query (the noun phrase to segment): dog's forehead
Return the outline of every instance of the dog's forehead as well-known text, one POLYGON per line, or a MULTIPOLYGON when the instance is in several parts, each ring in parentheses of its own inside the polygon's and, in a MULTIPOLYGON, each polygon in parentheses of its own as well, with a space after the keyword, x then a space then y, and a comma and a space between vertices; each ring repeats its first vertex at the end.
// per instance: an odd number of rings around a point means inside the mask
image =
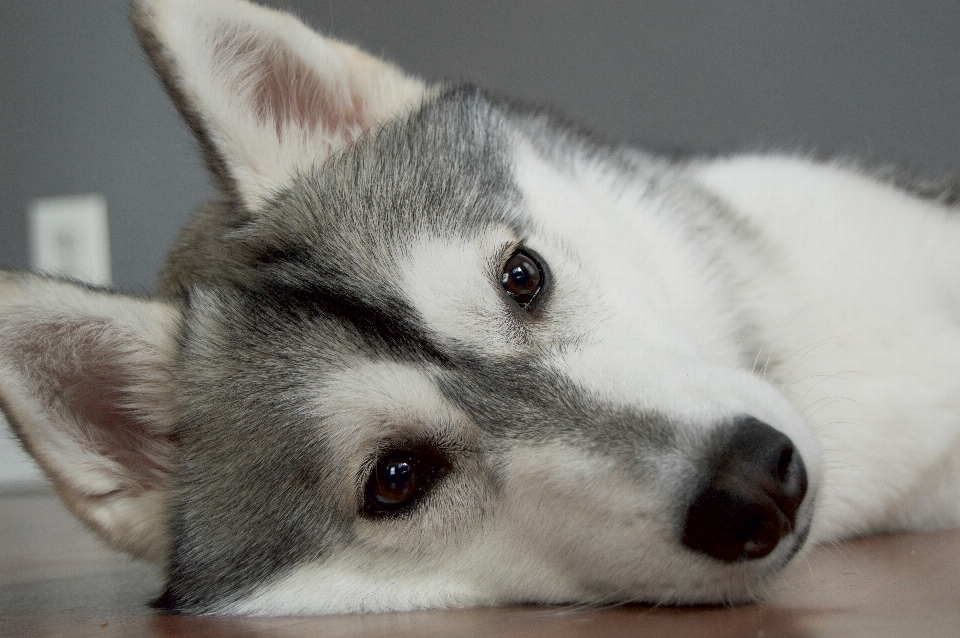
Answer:
POLYGON ((421 110, 360 138, 355 145, 306 173, 276 196, 252 223, 233 234, 244 262, 229 279, 256 300, 257 312, 285 309, 288 315, 304 308, 353 325, 362 341, 373 341, 380 354, 408 357, 416 350, 431 357, 429 336, 490 347, 492 343, 474 344, 471 321, 490 324, 489 309, 502 306, 497 281, 505 250, 522 242, 533 225, 513 176, 510 106, 496 104, 477 91, 462 88, 425 105, 421 110))
POLYGON ((262 240, 286 245, 309 244, 315 257, 329 257, 334 268, 366 267, 370 257, 382 265, 423 235, 467 235, 490 225, 520 225, 516 204, 517 194, 510 175, 509 149, 502 110, 477 92, 460 92, 436 99, 415 112, 360 137, 355 144, 313 168, 275 198, 261 214, 254 231, 262 233, 262 240))

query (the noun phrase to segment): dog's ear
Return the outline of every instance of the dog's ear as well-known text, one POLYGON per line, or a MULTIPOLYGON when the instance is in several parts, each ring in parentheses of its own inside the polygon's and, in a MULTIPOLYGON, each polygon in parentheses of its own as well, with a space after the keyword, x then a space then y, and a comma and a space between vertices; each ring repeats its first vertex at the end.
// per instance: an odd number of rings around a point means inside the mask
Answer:
POLYGON ((167 502, 177 447, 173 431, 173 375, 180 311, 165 303, 128 297, 32 275, 0 272, 0 406, 25 448, 34 456, 50 477, 68 507, 115 547, 155 562, 163 562, 168 546, 167 502))
POLYGON ((208 162, 221 187, 237 201, 254 211, 265 198, 289 182, 290 178, 352 142, 363 131, 416 107, 428 92, 422 81, 405 75, 396 68, 349 45, 321 36, 288 14, 236 0, 134 0, 133 18, 140 40, 185 119, 196 133, 208 162))

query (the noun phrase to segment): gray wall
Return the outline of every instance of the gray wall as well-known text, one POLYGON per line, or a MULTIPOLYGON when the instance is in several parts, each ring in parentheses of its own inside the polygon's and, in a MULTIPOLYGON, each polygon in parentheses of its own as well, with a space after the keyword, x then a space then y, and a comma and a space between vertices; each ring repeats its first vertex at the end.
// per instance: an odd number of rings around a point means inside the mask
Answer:
MULTIPOLYGON (((674 0, 633 2, 482 2, 316 1, 283 2, 316 26, 373 50, 430 79, 471 80, 523 100, 550 104, 611 138, 656 146, 728 150, 740 148, 802 149, 870 156, 935 174, 960 165, 960 2, 678 2, 674 0)), ((31 197, 95 191, 106 195, 110 207, 115 281, 127 289, 151 290, 166 247, 196 204, 213 193, 193 144, 153 77, 127 26, 125 0, 0 0, 0 265, 18 267, 27 264, 25 206, 31 197)))

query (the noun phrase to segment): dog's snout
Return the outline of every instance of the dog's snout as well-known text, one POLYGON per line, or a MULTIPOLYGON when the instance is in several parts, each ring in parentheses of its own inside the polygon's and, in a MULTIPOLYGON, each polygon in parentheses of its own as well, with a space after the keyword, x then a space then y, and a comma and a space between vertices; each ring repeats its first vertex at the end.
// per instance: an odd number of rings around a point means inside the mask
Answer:
POLYGON ((725 562, 759 559, 771 553, 782 538, 792 531, 796 522, 796 514, 807 492, 807 476, 802 459, 787 436, 755 418, 748 417, 737 421, 731 436, 710 454, 710 474, 706 485, 694 498, 687 512, 682 540, 686 546, 725 562))

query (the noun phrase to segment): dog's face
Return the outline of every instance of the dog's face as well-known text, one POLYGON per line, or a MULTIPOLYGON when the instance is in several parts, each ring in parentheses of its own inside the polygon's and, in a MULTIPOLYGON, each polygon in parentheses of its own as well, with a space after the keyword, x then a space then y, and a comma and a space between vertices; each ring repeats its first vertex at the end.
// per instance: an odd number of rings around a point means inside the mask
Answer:
POLYGON ((20 436, 57 481, 68 504, 116 545, 170 564, 163 604, 180 610, 246 613, 306 613, 528 602, 712 602, 748 599, 799 550, 809 527, 819 473, 816 444, 799 416, 777 392, 750 371, 749 323, 735 312, 736 286, 709 231, 734 237, 749 252, 749 237, 705 198, 676 188, 671 168, 639 155, 602 148, 543 115, 498 103, 471 89, 432 89, 345 45, 320 38, 289 17, 245 4, 213 2, 142 2, 134 18, 148 51, 200 142, 230 203, 207 209, 184 236, 163 276, 167 302, 127 299, 33 278, 7 276, 2 283, 3 403, 20 436))

